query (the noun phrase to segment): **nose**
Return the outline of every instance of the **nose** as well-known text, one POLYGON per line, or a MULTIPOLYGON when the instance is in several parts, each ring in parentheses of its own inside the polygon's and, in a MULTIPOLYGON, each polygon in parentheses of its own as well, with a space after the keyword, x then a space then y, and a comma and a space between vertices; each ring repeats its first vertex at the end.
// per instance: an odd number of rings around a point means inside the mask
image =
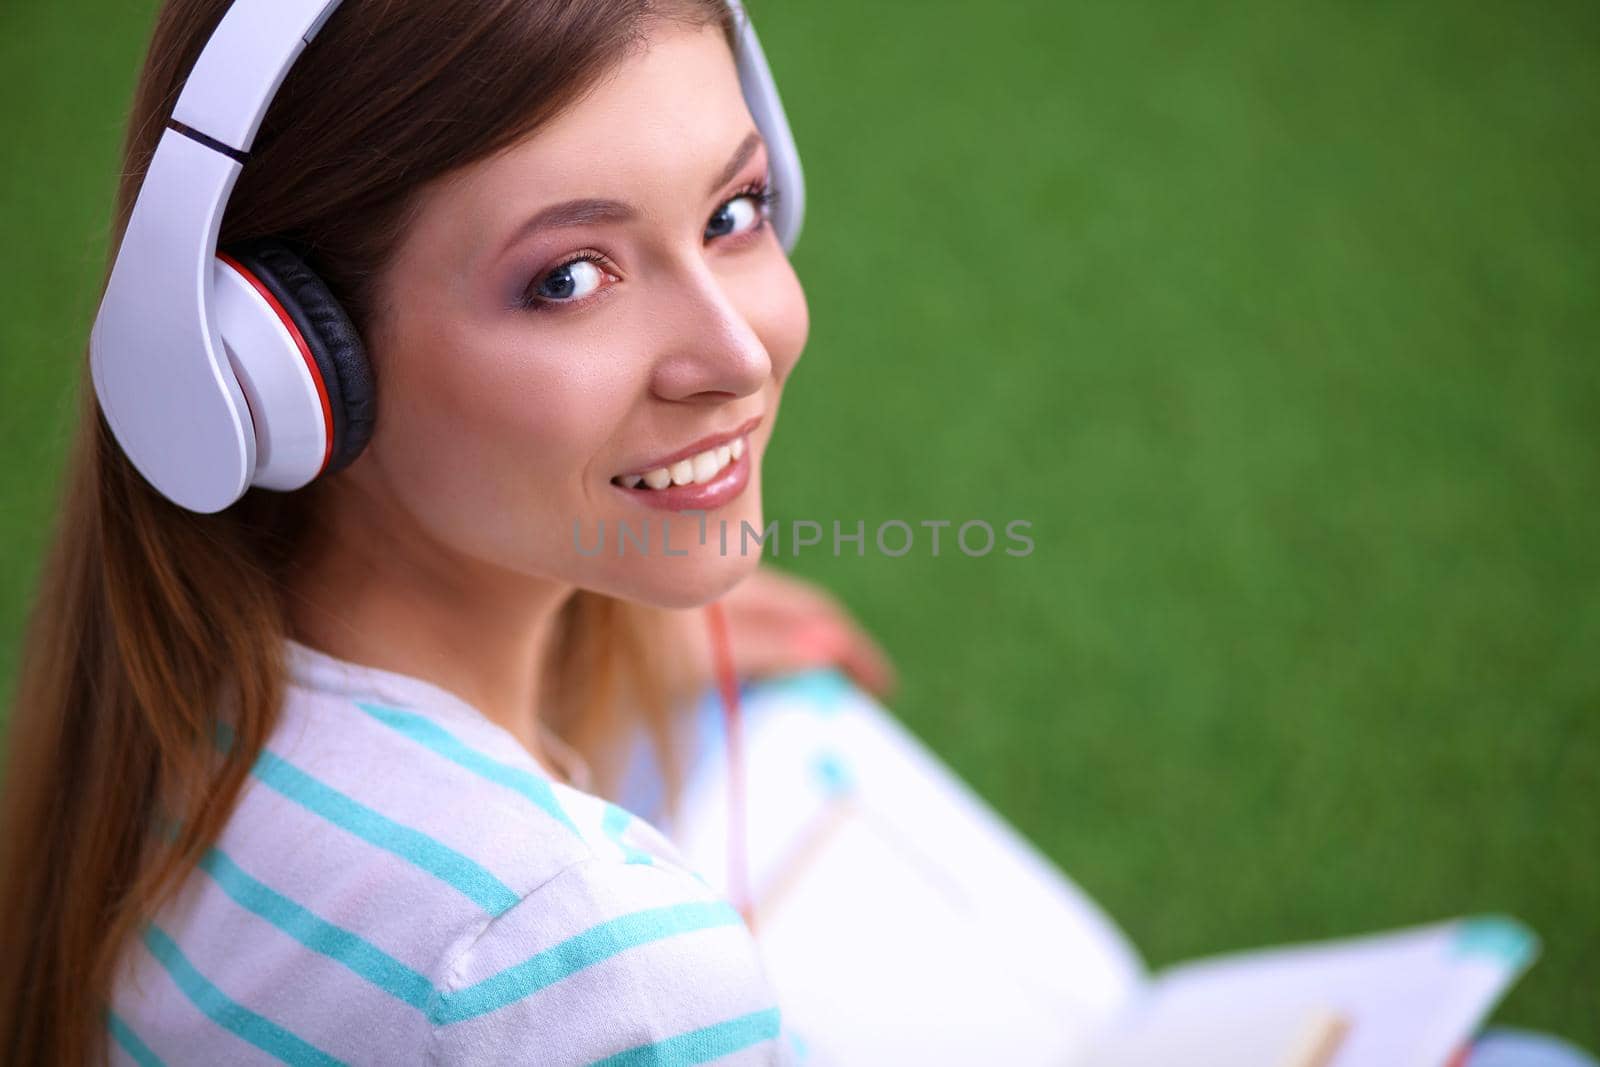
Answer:
POLYGON ((678 275, 679 281, 665 292, 657 320, 666 344, 654 368, 651 385, 654 395, 669 401, 718 403, 756 393, 772 375, 772 362, 764 344, 716 274, 702 260, 686 266, 678 275))

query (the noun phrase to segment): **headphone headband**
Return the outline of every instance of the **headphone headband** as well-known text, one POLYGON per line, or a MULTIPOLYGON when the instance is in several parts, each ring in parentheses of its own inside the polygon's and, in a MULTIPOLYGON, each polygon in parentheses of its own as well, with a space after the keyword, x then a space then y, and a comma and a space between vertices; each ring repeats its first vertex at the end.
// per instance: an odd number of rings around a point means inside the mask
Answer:
POLYGON ((247 155, 271 102, 295 61, 336 9, 342 0, 236 0, 221 19, 189 75, 172 114, 172 120, 247 155))
MULTIPOLYGON (((142 182, 90 338, 91 377, 103 412, 120 446, 149 483, 171 501, 194 512, 212 513, 231 505, 252 485, 281 490, 299 489, 327 469, 338 411, 329 414, 327 372, 313 363, 303 324, 284 320, 282 310, 263 295, 266 287, 218 258, 217 242, 227 203, 270 104, 295 61, 337 8, 341 0, 234 0, 203 49, 182 90, 142 182)), ((773 206, 772 224, 785 251, 793 251, 803 219, 804 189, 798 154, 769 66, 740 0, 726 0, 738 26, 736 56, 741 90, 768 148, 772 185, 782 193, 773 206)))

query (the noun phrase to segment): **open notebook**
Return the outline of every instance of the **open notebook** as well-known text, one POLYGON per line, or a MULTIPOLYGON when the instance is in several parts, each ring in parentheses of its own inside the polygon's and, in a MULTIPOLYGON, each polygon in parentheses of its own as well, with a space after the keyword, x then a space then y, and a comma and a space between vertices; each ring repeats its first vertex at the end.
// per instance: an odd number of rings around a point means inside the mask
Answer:
MULTIPOLYGON (((1456 920, 1372 937, 1253 952, 1182 965, 1152 976, 1123 935, 1085 894, 1003 820, 875 701, 834 672, 817 670, 743 688, 748 860, 756 934, 790 1027, 806 1038, 812 1065, 1034 1065, 1054 1067, 1445 1067, 1538 949, 1533 935, 1511 919, 1490 917, 1456 920)), ((710 692, 688 721, 689 778, 677 821, 667 819, 642 745, 618 801, 661 826, 712 884, 727 888, 727 783, 721 706, 710 692)))

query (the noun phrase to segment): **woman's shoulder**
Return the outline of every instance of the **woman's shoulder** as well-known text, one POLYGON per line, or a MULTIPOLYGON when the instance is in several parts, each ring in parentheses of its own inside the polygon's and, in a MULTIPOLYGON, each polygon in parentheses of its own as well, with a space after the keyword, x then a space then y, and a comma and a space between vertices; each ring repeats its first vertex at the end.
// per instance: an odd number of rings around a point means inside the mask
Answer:
POLYGON ((736 911, 689 867, 656 829, 607 800, 551 780, 513 739, 419 710, 291 686, 277 727, 256 762, 238 807, 179 899, 146 928, 115 1002, 115 1019, 153 1049, 215 1052, 218 1062, 286 1048, 355 1062, 507 1062, 536 1045, 544 1062, 589 1062, 620 1053, 655 1055, 678 1047, 723 1048, 754 1063, 783 1062, 775 1001, 753 940, 736 911))
POLYGON ((496 912, 579 861, 600 858, 677 867, 692 875, 671 843, 653 827, 609 801, 553 779, 510 734, 477 714, 452 714, 449 708, 408 706, 365 694, 342 694, 290 684, 278 726, 253 767, 248 800, 236 814, 244 821, 297 826, 303 840, 344 847, 322 850, 332 862, 349 863, 351 853, 377 865, 417 868, 463 897, 496 912))
POLYGON ((652 1055, 699 1041, 759 1063, 780 1062, 778 1008, 753 939, 738 912, 690 866, 657 828, 608 800, 552 779, 508 733, 471 716, 452 718, 369 700, 301 689, 286 710, 279 738, 267 749, 282 765, 268 769, 264 784, 332 825, 323 835, 361 838, 363 849, 387 850, 403 866, 402 879, 433 878, 476 906, 465 923, 447 924, 426 1013, 435 1059, 444 1063, 496 1062, 535 1039, 553 1062, 591 1062, 613 1054, 652 1055), (344 806, 282 771, 289 765, 368 810, 344 806))
POLYGON ((782 1036, 780 1009, 757 947, 741 916, 725 899, 691 873, 667 864, 597 855, 572 864, 492 922, 454 958, 442 977, 429 1013, 435 1060, 447 1064, 500 1062, 534 1035, 553 1063, 695 1062, 728 1055, 731 1063, 787 1063, 791 1054, 782 1036))

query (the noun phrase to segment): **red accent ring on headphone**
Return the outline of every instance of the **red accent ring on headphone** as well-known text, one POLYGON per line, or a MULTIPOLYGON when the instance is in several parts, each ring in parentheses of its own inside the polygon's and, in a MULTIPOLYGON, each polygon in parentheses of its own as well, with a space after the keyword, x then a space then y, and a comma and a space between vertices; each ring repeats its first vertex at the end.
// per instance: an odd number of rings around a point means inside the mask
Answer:
POLYGON ((270 291, 250 270, 229 254, 219 251, 215 254, 245 279, 268 303, 289 333, 300 353, 318 393, 324 419, 325 433, 325 450, 318 474, 327 468, 331 456, 334 434, 333 419, 330 402, 321 372, 300 330, 287 311, 270 291))

